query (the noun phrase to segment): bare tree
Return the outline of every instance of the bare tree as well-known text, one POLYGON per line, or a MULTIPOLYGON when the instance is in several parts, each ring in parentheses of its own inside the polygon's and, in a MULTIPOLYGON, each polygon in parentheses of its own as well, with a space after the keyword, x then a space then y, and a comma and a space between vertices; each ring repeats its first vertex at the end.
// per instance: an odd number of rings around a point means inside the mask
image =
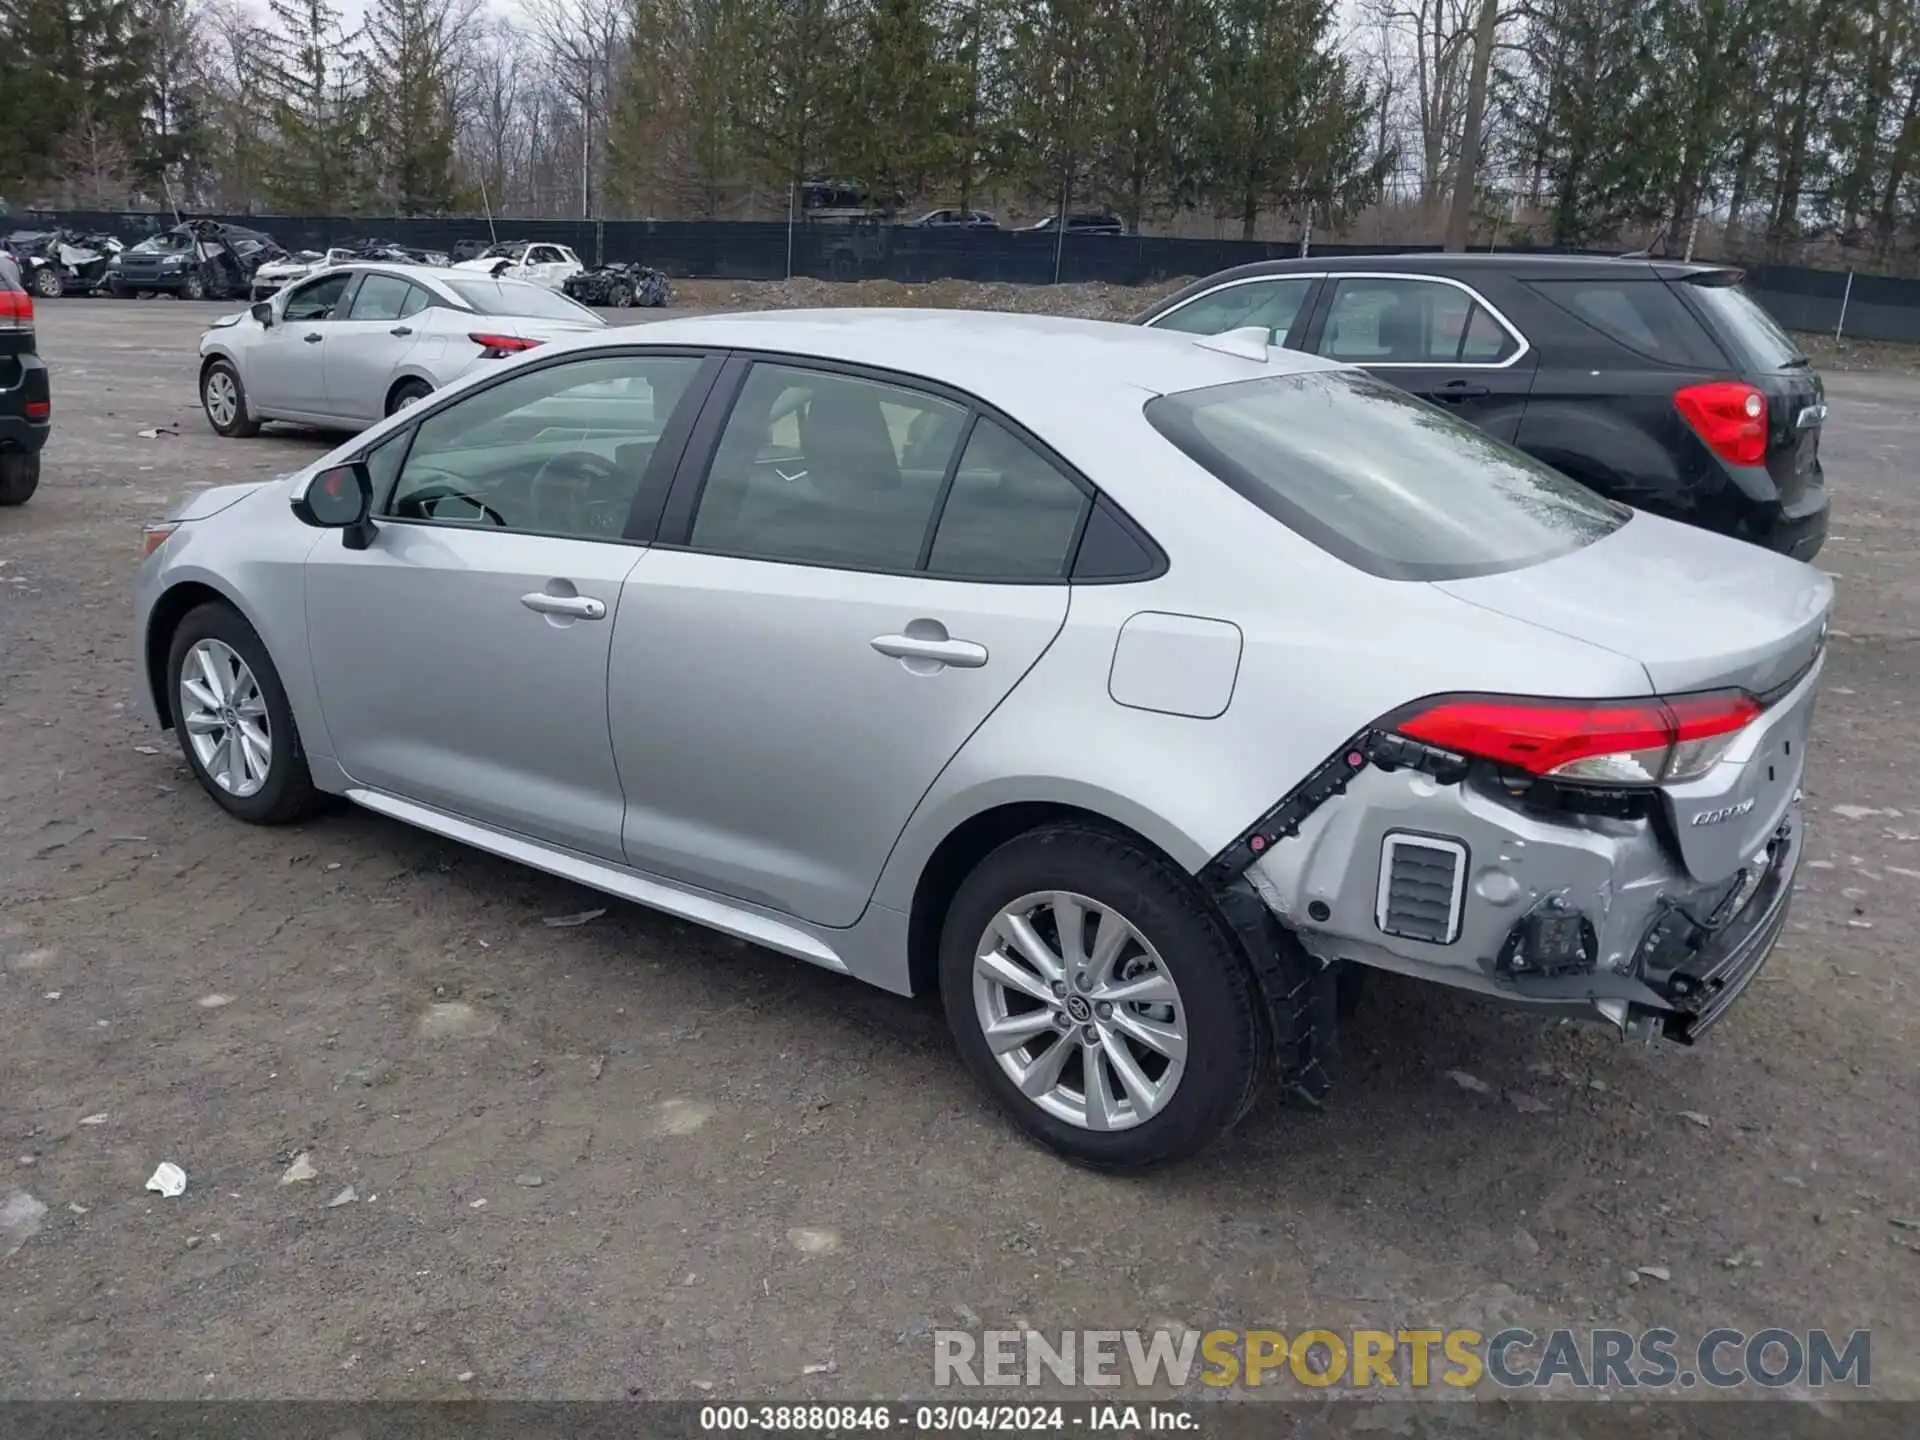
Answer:
POLYGON ((594 143, 600 116, 612 113, 613 81, 629 34, 630 6, 627 0, 525 0, 524 6, 538 51, 553 88, 573 106, 579 159, 580 215, 591 216, 593 200, 594 143))

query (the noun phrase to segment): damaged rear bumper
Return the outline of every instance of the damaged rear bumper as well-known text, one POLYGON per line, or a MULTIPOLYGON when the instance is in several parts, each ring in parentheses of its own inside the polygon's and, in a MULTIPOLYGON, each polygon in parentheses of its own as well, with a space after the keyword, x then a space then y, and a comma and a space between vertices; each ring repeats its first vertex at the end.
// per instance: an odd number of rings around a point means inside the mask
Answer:
POLYGON ((1517 807, 1493 787, 1400 764, 1393 737, 1361 736, 1303 786, 1305 799, 1222 861, 1243 876, 1271 914, 1320 962, 1354 962, 1462 988, 1517 1005, 1608 1022, 1622 1030, 1690 1044, 1723 1017, 1764 965, 1784 928, 1802 851, 1802 804, 1796 788, 1772 829, 1730 877, 1702 885, 1679 863, 1654 814, 1553 814, 1517 807))

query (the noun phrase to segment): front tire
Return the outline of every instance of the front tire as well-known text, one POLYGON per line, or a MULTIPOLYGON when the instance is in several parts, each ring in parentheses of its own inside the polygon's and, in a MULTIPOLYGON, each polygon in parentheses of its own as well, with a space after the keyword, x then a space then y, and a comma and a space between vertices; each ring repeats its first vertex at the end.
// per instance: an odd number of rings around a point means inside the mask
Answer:
POLYGON ((206 603, 186 614, 171 640, 167 670, 168 688, 177 737, 187 762, 204 790, 229 814, 253 824, 284 824, 303 818, 318 808, 323 797, 314 787, 285 690, 262 641, 244 618, 225 603, 206 603))
POLYGON ((52 265, 43 265, 36 270, 32 278, 32 288, 38 296, 49 299, 61 297, 64 289, 63 278, 59 271, 52 265))
POLYGON ((40 455, 18 451, 0 452, 0 506, 17 506, 25 504, 36 491, 40 476, 40 455))
POLYGON ((216 359, 203 370, 200 387, 203 410, 216 433, 229 438, 251 438, 259 433, 260 424, 250 416, 244 386, 235 367, 225 359, 216 359))
POLYGON ((207 287, 204 277, 197 269, 188 273, 183 280, 179 298, 189 301, 199 301, 207 297, 207 287))
POLYGON ((1216 1140, 1249 1109, 1272 1052, 1268 1023, 1254 975, 1237 942, 1192 879, 1129 838, 1069 823, 1021 835, 990 853, 960 885, 943 926, 939 959, 943 1004, 960 1053, 977 1079, 1027 1134, 1074 1163, 1111 1172, 1142 1171, 1188 1157, 1216 1140))

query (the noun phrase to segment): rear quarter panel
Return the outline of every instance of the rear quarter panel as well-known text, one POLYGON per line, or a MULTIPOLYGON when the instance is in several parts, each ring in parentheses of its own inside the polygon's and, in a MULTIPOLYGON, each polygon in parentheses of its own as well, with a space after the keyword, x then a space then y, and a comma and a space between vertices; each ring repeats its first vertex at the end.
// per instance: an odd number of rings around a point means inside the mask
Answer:
POLYGON ((1429 584, 1380 580, 1347 566, 1271 519, 1174 450, 1141 417, 1137 430, 1110 417, 1101 431, 1043 435, 1091 477, 1110 481, 1110 494, 1167 550, 1170 568, 1160 579, 1139 583, 1074 585, 1065 626, 1045 656, 963 747, 929 789, 896 846, 873 898, 889 908, 907 910, 923 867, 939 843, 966 819, 1003 804, 1038 801, 1082 807, 1137 831, 1189 872, 1201 868, 1317 765, 1377 717, 1413 699, 1453 689, 1592 697, 1646 694, 1645 670, 1622 657, 1455 600, 1429 584), (1127 620, 1145 610, 1219 620, 1238 626, 1244 643, 1231 699, 1218 717, 1203 719, 1124 707, 1109 692, 1116 641, 1127 620))

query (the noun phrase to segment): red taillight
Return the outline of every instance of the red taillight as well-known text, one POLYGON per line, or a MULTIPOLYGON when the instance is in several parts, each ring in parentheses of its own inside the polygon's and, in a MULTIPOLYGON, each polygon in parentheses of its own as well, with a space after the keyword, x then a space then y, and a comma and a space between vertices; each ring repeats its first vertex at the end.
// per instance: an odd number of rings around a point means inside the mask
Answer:
POLYGON ((1741 382, 1723 381, 1684 387, 1673 396, 1677 409, 1713 452, 1728 463, 1751 466, 1764 463, 1767 447, 1767 405, 1765 396, 1757 388, 1741 382))
POLYGON ((0 330, 32 330, 34 322, 34 311, 32 299, 25 291, 0 286, 0 330))
POLYGON ((536 348, 542 341, 520 337, 483 333, 473 333, 468 336, 471 342, 481 347, 485 353, 483 358, 498 358, 536 348))
POLYGON ((1759 703, 1743 692, 1730 691, 1673 698, 1600 702, 1467 697, 1441 699, 1426 704, 1394 725, 1399 733, 1439 748, 1487 760, 1534 775, 1598 784, 1651 784, 1695 778, 1716 764, 1733 738, 1762 711, 1759 703))
POLYGON ((25 418, 31 421, 40 421, 48 419, 50 415, 50 400, 31 400, 26 402, 23 408, 25 418))

